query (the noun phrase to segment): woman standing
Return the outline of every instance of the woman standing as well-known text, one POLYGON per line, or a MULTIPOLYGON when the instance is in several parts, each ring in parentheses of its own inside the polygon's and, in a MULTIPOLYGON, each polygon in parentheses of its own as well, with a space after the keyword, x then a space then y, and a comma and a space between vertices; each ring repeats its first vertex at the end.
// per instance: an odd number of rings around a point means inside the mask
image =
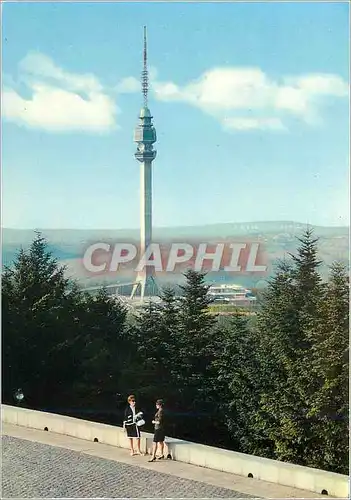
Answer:
POLYGON ((153 443, 152 458, 148 461, 153 463, 156 459, 156 453, 159 444, 161 455, 157 458, 160 460, 164 459, 164 445, 165 437, 164 416, 163 401, 160 399, 156 401, 156 408, 157 410, 153 421, 152 422, 155 426, 153 443))
POLYGON ((128 405, 125 411, 124 419, 123 423, 123 427, 126 432, 130 442, 130 452, 131 456, 137 455, 143 455, 140 448, 140 432, 139 427, 145 423, 143 419, 143 413, 137 410, 136 405, 135 396, 131 394, 128 398, 128 405), (134 440, 136 440, 137 446, 137 452, 134 451, 134 440))

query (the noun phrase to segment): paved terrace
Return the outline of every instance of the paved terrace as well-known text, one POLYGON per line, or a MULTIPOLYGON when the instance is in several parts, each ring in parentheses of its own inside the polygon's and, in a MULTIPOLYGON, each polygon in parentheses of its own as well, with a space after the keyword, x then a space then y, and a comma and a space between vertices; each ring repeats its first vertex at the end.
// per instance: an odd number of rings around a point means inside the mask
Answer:
POLYGON ((67 436, 19 426, 3 422, 2 429, 2 498, 68 498, 97 498, 219 498, 326 498, 318 494, 275 484, 168 460, 149 464, 148 457, 130 457, 127 450, 104 444, 91 442, 67 436))

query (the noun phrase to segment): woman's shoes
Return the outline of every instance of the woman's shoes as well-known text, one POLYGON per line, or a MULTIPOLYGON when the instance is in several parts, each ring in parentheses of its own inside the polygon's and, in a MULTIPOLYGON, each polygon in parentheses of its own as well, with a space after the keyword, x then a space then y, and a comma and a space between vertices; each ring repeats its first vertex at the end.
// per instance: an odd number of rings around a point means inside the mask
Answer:
MULTIPOLYGON (((149 461, 149 462, 153 462, 156 461, 156 457, 152 457, 149 461)), ((157 457, 157 460, 162 460, 164 459, 164 455, 163 455, 159 457, 157 457)))
POLYGON ((141 456, 145 456, 145 453, 144 453, 140 451, 131 451, 130 454, 132 456, 137 456, 135 455, 141 456))

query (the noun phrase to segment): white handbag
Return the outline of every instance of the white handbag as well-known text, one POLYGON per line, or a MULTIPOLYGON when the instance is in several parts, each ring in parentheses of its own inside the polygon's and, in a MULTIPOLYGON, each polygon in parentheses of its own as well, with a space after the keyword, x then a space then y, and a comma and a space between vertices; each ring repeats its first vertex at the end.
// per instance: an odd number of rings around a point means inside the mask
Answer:
POLYGON ((145 420, 143 419, 139 420, 136 422, 136 424, 138 427, 145 425, 145 420))

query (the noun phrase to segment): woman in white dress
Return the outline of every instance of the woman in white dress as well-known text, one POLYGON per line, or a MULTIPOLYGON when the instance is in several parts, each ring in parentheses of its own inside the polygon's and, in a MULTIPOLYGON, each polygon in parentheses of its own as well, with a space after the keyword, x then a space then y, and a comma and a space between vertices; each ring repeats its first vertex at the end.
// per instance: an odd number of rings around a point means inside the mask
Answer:
POLYGON ((136 406, 135 396, 131 394, 128 398, 128 405, 126 408, 124 416, 123 427, 129 439, 130 443, 130 452, 131 456, 138 455, 145 455, 141 452, 140 445, 140 437, 141 439, 140 427, 145 423, 143 419, 143 413, 136 406), (134 446, 134 442, 136 440, 137 450, 135 453, 134 446))

